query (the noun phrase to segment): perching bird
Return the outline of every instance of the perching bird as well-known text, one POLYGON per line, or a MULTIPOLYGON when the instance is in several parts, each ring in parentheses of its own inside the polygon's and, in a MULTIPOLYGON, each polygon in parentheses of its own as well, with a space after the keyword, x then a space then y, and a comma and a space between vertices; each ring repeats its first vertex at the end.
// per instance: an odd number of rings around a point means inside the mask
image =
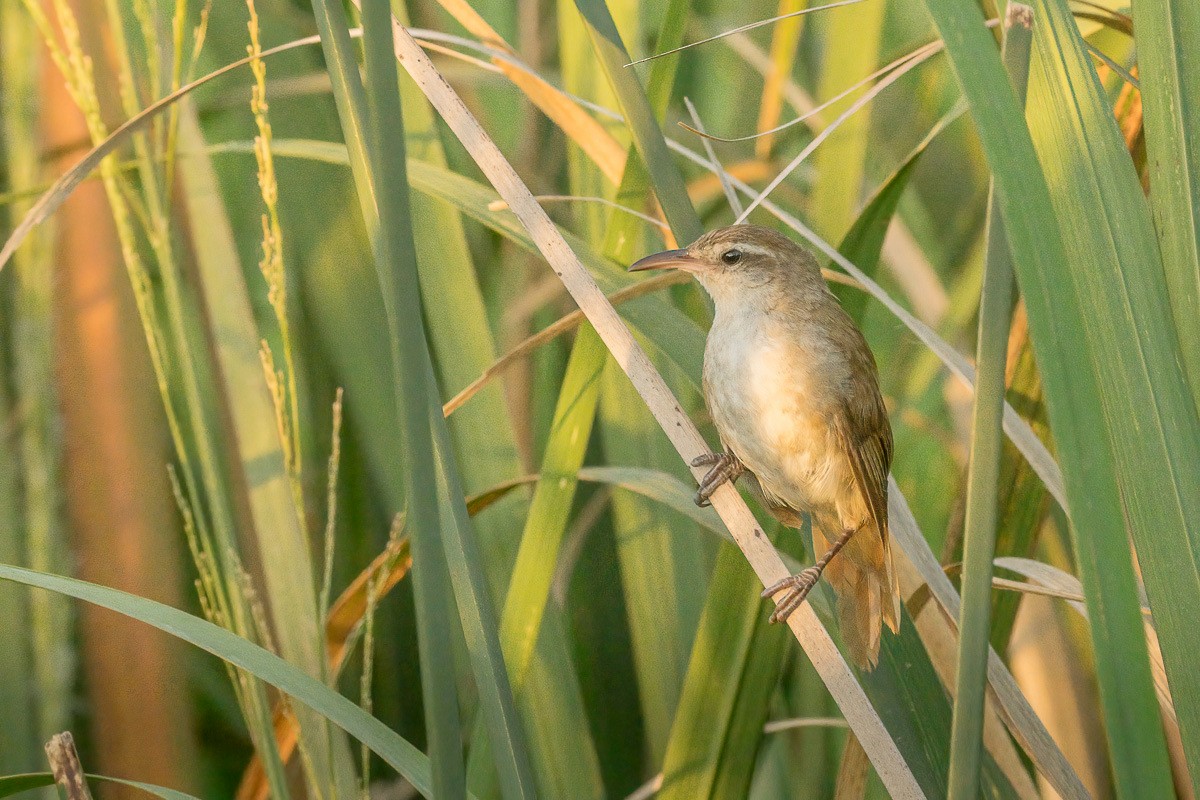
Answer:
POLYGON ((773 230, 752 225, 734 225, 707 233, 687 248, 650 255, 631 266, 630 271, 671 268, 692 272, 715 301, 715 316, 704 353, 703 392, 725 452, 698 458, 692 466, 711 466, 696 495, 702 506, 719 484, 744 475, 771 513, 787 526, 800 527, 803 513, 811 513, 816 564, 765 589, 764 597, 787 591, 770 618, 772 622, 784 620, 799 607, 823 573, 837 594, 842 638, 854 662, 866 669, 877 664, 882 622, 895 632, 900 622, 900 600, 887 527, 887 482, 893 443, 887 412, 879 390, 876 364, 865 339, 826 285, 812 253, 773 230))

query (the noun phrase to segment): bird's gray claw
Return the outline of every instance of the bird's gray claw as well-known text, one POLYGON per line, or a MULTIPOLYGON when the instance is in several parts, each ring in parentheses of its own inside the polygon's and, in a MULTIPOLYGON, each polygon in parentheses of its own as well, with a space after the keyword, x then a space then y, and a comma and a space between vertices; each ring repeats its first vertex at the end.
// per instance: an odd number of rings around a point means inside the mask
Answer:
POLYGON ((774 623, 786 621, 803 603, 812 589, 820 579, 821 571, 815 567, 808 567, 800 572, 782 579, 763 590, 761 597, 766 598, 786 589, 786 593, 769 617, 769 622, 774 623))
POLYGON ((726 452, 717 454, 707 453, 692 460, 692 466, 712 466, 708 472, 700 482, 695 501, 698 506, 703 507, 710 505, 709 499, 719 486, 727 481, 736 481, 744 470, 743 466, 736 456, 726 452))

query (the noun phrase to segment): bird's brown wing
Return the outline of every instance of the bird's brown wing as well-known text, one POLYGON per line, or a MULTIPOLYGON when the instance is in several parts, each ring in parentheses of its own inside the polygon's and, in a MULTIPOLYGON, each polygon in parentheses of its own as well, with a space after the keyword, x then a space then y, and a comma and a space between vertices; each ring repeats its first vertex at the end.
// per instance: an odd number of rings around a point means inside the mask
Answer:
POLYGON ((852 385, 844 400, 837 427, 858 488, 866 504, 871 521, 846 548, 848 563, 841 565, 839 608, 843 638, 858 664, 873 665, 878 657, 880 622, 884 622, 894 632, 898 631, 901 616, 899 586, 894 568, 888 529, 887 484, 893 448, 892 434, 885 407, 878 388, 874 360, 860 333, 851 357, 859 361, 852 373, 852 385))
POLYGON ((852 386, 845 401, 839 431, 849 457, 856 481, 880 535, 886 543, 888 535, 887 484, 893 449, 892 433, 885 406, 878 388, 874 361, 864 341, 860 351, 853 356, 865 363, 856 366, 868 368, 853 370, 852 386))

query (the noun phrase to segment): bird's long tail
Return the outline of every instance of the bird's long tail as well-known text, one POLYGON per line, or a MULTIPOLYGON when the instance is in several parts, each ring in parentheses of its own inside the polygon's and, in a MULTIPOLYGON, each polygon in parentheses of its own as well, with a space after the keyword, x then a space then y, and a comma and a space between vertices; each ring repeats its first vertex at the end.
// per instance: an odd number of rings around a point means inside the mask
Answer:
MULTIPOLYGON (((891 551, 890 536, 881 536, 874 523, 869 523, 854 534, 839 553, 829 562, 824 574, 837 595, 841 637, 852 660, 862 669, 872 669, 878 661, 882 627, 885 623, 894 633, 898 630, 900 618, 900 594, 891 551)), ((814 529, 814 554, 818 559, 840 535, 841 528, 836 519, 820 519, 814 529)))

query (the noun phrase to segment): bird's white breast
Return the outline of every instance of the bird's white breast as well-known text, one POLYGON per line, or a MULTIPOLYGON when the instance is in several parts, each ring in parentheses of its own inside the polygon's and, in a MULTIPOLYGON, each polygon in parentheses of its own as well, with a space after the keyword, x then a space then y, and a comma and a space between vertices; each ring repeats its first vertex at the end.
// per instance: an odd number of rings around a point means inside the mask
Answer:
POLYGON ((813 510, 833 504, 847 477, 845 465, 830 428, 831 386, 837 386, 844 364, 819 331, 775 318, 767 311, 744 310, 740 313, 718 314, 707 342, 705 357, 705 389, 709 409, 722 440, 758 478, 767 495, 797 509, 813 510))

